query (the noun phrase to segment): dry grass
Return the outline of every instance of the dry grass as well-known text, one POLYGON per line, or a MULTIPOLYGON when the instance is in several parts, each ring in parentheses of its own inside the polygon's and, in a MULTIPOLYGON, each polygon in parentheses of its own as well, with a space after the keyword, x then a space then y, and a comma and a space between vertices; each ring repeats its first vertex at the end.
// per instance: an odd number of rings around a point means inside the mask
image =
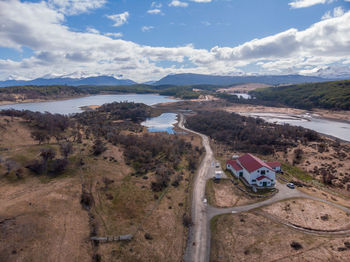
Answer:
MULTIPOLYGON (((91 211, 94 217, 93 221, 97 226, 97 236, 110 236, 133 233, 140 225, 139 230, 131 242, 100 244, 95 252, 101 255, 103 261, 181 261, 188 231, 182 224, 183 214, 189 211, 189 184, 193 175, 183 169, 184 179, 177 188, 171 186, 163 199, 158 203, 157 199, 162 193, 152 193, 150 186, 153 179, 153 174, 147 174, 148 180, 141 177, 130 176, 133 170, 125 164, 122 149, 108 144, 108 150, 98 157, 91 156, 91 141, 85 139, 82 144, 74 144, 75 152, 70 158, 71 162, 67 171, 57 178, 36 177, 24 168, 23 179, 18 179, 14 176, 4 178, 5 169, 0 166, 0 261, 90 261, 94 252, 90 241, 91 223, 87 211, 82 208, 80 203, 82 184, 91 185, 91 190, 94 200, 94 204, 91 211), (81 157, 84 161, 84 167, 77 166, 81 157), (145 239, 145 233, 150 233, 152 240, 145 239), (106 187, 105 182, 107 178, 113 181, 106 187)), ((35 143, 30 136, 30 130, 17 119, 7 122, 0 118, 0 123, 6 124, 6 129, 2 128, 0 132, 0 147, 8 149, 1 152, 2 157, 15 159, 24 166, 29 160, 38 158, 40 146, 35 143)), ((187 135, 180 135, 185 139, 192 142, 194 146, 201 146, 201 141, 197 136, 187 135)), ((56 144, 45 145, 56 148, 56 144)))
POLYGON ((345 229, 349 228, 350 224, 349 214, 340 209, 321 202, 308 199, 297 199, 293 200, 289 200, 273 204, 267 207, 262 208, 263 211, 276 217, 283 220, 298 226, 319 230, 334 230, 345 229))
POLYGON ((210 205, 218 207, 229 207, 245 205, 250 204, 257 201, 248 197, 241 191, 234 186, 230 180, 224 179, 219 182, 220 183, 215 183, 212 179, 207 182, 206 194, 210 205))
POLYGON ((225 215, 215 218, 212 225, 213 230, 212 234, 211 255, 211 261, 215 262, 220 261, 297 261, 349 261, 350 257, 350 249, 346 248, 344 243, 350 242, 350 237, 325 237, 305 234, 273 222, 265 218, 252 213, 243 213, 234 215, 225 215), (294 242, 300 243, 303 248, 296 250, 290 246, 294 242))

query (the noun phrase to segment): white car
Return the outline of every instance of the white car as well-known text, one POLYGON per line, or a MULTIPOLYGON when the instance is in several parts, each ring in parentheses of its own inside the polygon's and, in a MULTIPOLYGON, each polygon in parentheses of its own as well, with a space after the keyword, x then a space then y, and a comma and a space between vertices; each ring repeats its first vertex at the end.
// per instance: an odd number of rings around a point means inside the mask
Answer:
POLYGON ((291 189, 295 189, 295 185, 292 183, 288 183, 287 186, 288 187, 291 189))

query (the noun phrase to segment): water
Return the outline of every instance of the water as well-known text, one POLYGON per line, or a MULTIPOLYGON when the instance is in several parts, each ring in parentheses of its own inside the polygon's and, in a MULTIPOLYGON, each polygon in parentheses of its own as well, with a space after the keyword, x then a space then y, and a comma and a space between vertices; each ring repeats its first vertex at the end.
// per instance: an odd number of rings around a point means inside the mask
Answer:
POLYGON ((238 97, 239 98, 247 99, 251 99, 251 96, 249 94, 243 93, 233 93, 230 95, 234 95, 238 97))
POLYGON ((94 105, 101 105, 107 103, 129 101, 127 102, 143 103, 147 105, 152 105, 160 103, 179 101, 168 97, 152 94, 119 94, 117 95, 98 95, 72 99, 57 101, 44 102, 26 103, 7 105, 0 106, 0 110, 7 109, 26 110, 44 112, 46 111, 55 114, 63 114, 67 115, 70 114, 84 112, 80 107, 94 105))
POLYGON ((160 115, 160 116, 148 119, 140 124, 144 125, 143 126, 147 127, 149 132, 166 132, 170 134, 174 134, 175 132, 173 129, 175 124, 178 122, 177 119, 177 114, 173 113, 164 113, 160 115))
POLYGON ((314 116, 310 114, 298 115, 290 115, 278 113, 248 113, 247 115, 255 117, 259 117, 271 123, 284 124, 289 124, 295 126, 301 126, 318 132, 324 134, 339 138, 346 141, 350 141, 350 124, 345 122, 338 121, 321 118, 314 116))

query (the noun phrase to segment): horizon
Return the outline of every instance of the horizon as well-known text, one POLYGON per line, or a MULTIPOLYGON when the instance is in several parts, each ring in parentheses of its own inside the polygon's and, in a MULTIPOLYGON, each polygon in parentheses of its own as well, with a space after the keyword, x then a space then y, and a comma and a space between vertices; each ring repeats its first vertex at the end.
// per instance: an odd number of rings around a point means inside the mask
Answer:
POLYGON ((75 0, 22 1, 16 0, 4 1, 0 0, 0 80, 12 79, 25 80, 40 78, 44 76, 67 76, 71 74, 74 78, 105 75, 123 79, 130 79, 139 83, 158 80, 168 75, 187 73, 223 76, 258 75, 299 75, 327 77, 346 75, 350 75, 350 0, 301 0, 273 1, 214 0, 124 1, 96 0, 86 2, 75 0))

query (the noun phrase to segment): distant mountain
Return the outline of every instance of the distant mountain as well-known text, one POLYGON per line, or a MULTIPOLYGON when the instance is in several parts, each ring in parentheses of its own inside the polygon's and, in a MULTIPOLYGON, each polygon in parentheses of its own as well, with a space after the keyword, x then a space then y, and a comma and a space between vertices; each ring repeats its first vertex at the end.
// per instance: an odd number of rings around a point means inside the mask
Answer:
POLYGON ((97 77, 75 78, 64 77, 52 78, 39 78, 32 80, 24 81, 26 80, 12 80, 0 81, 0 87, 14 86, 35 85, 43 86, 46 85, 66 85, 70 86, 91 85, 132 85, 137 83, 133 81, 128 79, 117 79, 111 76, 95 76, 97 77))
POLYGON ((312 82, 320 82, 329 81, 330 79, 314 76, 292 75, 278 75, 246 76, 219 76, 211 75, 193 74, 188 73, 182 74, 169 75, 165 77, 154 83, 154 85, 193 85, 202 84, 221 85, 225 85, 249 83, 262 83, 271 85, 288 84, 292 84, 312 82))
POLYGON ((350 67, 348 66, 336 65, 338 66, 326 66, 318 69, 313 73, 310 75, 321 77, 326 77, 331 78, 337 80, 346 80, 350 79, 350 67))

